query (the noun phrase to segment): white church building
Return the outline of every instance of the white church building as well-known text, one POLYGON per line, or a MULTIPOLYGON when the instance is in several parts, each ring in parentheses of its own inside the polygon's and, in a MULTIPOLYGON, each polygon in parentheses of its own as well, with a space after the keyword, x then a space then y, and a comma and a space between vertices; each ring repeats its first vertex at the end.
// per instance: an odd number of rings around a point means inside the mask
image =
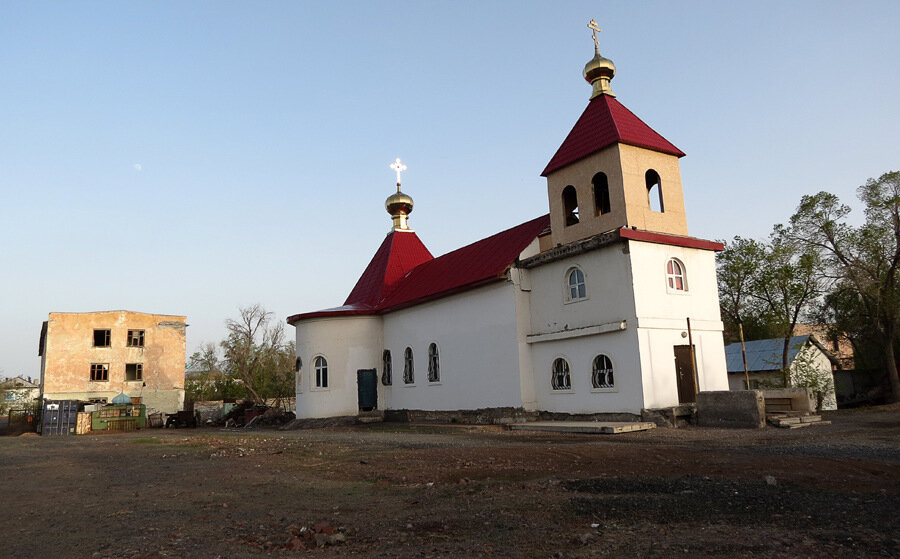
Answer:
POLYGON ((550 213, 435 258, 407 225, 414 201, 400 190, 400 161, 396 161, 397 191, 385 203, 394 224, 342 306, 288 317, 296 330, 297 374, 297 418, 352 416, 371 409, 444 412, 504 408, 571 414, 641 414, 643 409, 669 408, 694 401, 697 391, 729 390, 716 279, 715 254, 721 244, 688 236, 679 166, 682 152, 619 103, 609 86, 616 67, 598 53, 595 33, 595 54, 584 69, 584 78, 594 86, 589 104, 542 173, 547 180, 550 213))

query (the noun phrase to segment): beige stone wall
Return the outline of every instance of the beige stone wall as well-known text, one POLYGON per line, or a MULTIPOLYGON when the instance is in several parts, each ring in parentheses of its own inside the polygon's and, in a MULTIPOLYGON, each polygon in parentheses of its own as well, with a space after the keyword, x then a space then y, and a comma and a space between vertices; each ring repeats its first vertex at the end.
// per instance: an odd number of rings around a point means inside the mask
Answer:
POLYGON ((558 170, 547 177, 553 246, 565 244, 603 232, 627 226, 650 231, 681 235, 688 235, 678 157, 624 144, 616 144, 558 170), (592 179, 597 172, 605 173, 608 179, 611 211, 600 216, 595 206, 592 179), (660 175, 664 212, 651 211, 644 173, 653 168, 660 175), (576 188, 580 222, 566 227, 562 195, 563 189, 570 184, 576 188))
POLYGON ((50 399, 75 399, 106 398, 110 400, 120 392, 130 396, 140 396, 149 409, 173 413, 182 407, 184 396, 185 346, 185 317, 140 313, 128 311, 105 311, 88 313, 50 313, 42 358, 42 373, 44 397, 50 399), (108 381, 91 381, 91 363, 108 363, 108 381), (138 363, 143 365, 142 380, 125 381, 125 364, 138 363), (144 347, 127 347, 127 330, 144 330, 144 347), (94 347, 94 329, 110 329, 110 347, 94 347))

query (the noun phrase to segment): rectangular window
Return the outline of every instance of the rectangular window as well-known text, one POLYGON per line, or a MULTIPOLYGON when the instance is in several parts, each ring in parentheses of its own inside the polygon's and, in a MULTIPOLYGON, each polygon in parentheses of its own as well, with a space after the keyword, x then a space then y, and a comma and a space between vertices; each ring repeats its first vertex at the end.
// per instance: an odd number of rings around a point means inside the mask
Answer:
POLYGON ((110 343, 111 331, 108 329, 95 329, 93 332, 93 347, 109 347, 110 343))
POLYGON ((127 347, 144 347, 144 330, 128 330, 127 335, 127 347))
POLYGON ((142 363, 134 363, 132 364, 126 364, 125 371, 125 381, 138 381, 142 380, 142 363))
POLYGON ((100 363, 91 363, 91 372, 90 381, 108 381, 108 364, 100 363))

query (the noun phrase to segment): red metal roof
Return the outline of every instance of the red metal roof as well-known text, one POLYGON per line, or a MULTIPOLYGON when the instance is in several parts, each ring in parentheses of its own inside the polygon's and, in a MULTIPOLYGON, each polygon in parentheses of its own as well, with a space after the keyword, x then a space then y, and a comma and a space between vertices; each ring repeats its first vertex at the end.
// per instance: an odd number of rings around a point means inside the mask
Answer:
POLYGON ((380 306, 379 312, 387 312, 459 292, 503 278, 506 271, 519 255, 549 224, 549 215, 545 215, 471 244, 419 265, 409 273, 398 287, 380 306))
POLYGON ((541 174, 545 176, 562 167, 581 159, 615 143, 623 143, 681 157, 686 154, 656 132, 613 97, 606 95, 600 95, 590 101, 587 107, 541 174))
POLYGON ((470 289, 503 279, 506 271, 524 249, 549 226, 549 215, 545 215, 433 259, 416 235, 411 232, 393 232, 389 234, 358 281, 344 305, 340 307, 290 316, 287 321, 293 323, 301 319, 379 314, 396 310, 470 289))
POLYGON ((411 270, 420 264, 434 258, 415 233, 411 231, 393 231, 388 234, 344 303, 344 306, 365 307, 375 308, 396 286, 398 282, 411 270))
POLYGON ((724 250, 724 245, 719 242, 684 236, 653 232, 643 230, 631 229, 624 227, 619 230, 619 234, 621 238, 683 247, 715 251, 720 251, 724 250))

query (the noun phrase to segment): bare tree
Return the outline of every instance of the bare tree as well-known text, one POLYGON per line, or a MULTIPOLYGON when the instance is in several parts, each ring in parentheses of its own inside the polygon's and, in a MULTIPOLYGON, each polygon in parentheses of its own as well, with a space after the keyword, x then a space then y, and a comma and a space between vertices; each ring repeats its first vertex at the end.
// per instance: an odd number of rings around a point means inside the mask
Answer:
POLYGON ((226 326, 229 335, 220 344, 223 350, 226 370, 236 378, 241 379, 251 399, 261 404, 269 398, 279 398, 291 396, 294 388, 294 367, 295 355, 293 342, 285 342, 283 325, 279 322, 272 322, 273 313, 266 311, 259 303, 251 306, 239 309, 240 316, 239 320, 227 319, 226 326))

